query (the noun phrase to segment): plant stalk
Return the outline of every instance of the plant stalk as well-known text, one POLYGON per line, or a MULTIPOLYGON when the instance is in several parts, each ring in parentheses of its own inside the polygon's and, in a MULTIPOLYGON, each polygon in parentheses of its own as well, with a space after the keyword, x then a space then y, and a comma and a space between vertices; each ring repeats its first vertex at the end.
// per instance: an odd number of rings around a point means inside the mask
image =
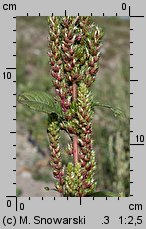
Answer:
MULTIPOLYGON (((77 164, 78 162, 78 136, 75 134, 74 133, 73 140, 73 152, 74 160, 74 164, 77 164)), ((72 96, 74 102, 75 101, 77 100, 77 86, 76 82, 73 82, 73 98, 72 96)))

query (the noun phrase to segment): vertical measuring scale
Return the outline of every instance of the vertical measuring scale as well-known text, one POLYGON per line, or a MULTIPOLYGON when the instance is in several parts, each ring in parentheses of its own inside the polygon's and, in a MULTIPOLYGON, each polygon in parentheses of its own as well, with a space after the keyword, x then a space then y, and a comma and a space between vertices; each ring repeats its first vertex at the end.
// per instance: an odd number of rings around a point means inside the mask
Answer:
POLYGON ((100 2, 93 1, 83 4, 75 0, 71 7, 69 1, 63 1, 59 7, 56 2, 35 2, 31 1, 27 2, 13 1, 6 2, 2 0, 0 4, 0 24, 1 22, 0 49, 1 64, 0 71, 0 103, 1 107, 0 112, 0 126, 1 152, 0 169, 1 185, 0 204, 1 208, 0 213, 0 228, 21 228, 21 226, 25 228, 36 228, 36 225, 40 225, 43 228, 47 228, 49 224, 53 228, 64 228, 64 225, 88 228, 90 226, 102 228, 128 228, 131 226, 145 228, 146 226, 145 208, 146 202, 145 194, 146 190, 145 180, 146 168, 145 163, 146 159, 145 140, 146 129, 145 120, 146 76, 145 59, 145 44, 146 36, 145 27, 146 21, 144 13, 145 1, 118 1, 112 0, 110 3, 104 0, 100 2), (82 15, 105 16, 130 16, 130 197, 122 198, 54 198, 16 197, 16 16, 33 16, 53 15, 82 15))

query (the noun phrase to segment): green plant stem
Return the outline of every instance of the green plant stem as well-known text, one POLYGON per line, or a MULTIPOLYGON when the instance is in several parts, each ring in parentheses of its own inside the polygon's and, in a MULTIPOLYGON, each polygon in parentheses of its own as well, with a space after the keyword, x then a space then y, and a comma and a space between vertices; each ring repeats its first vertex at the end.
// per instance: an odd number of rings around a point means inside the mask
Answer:
MULTIPOLYGON (((77 164, 78 162, 78 136, 75 134, 73 137, 73 150, 74 164, 77 164)), ((77 86, 76 82, 73 82, 73 96, 72 97, 73 101, 76 101, 77 99, 77 86)))

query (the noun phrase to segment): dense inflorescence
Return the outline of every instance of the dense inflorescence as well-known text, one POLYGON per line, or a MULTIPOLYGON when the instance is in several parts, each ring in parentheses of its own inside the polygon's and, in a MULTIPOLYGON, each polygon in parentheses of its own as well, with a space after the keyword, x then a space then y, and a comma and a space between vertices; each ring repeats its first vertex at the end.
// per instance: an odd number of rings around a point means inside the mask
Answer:
POLYGON ((56 187, 57 191, 62 193, 63 192, 64 178, 63 179, 64 173, 64 168, 62 163, 61 152, 59 142, 59 134, 60 130, 58 120, 57 122, 56 116, 52 113, 53 114, 49 117, 50 119, 48 121, 48 135, 50 142, 51 159, 50 164, 52 166, 53 170, 53 173, 54 177, 59 181, 56 183, 56 187))
POLYGON ((51 156, 51 164, 54 171, 54 175, 58 182, 56 186, 58 191, 62 192, 65 196, 84 196, 94 191, 96 187, 96 183, 94 180, 94 175, 96 167, 95 156, 92 146, 92 141, 91 137, 92 131, 92 125, 91 125, 93 113, 91 106, 93 98, 89 88, 95 80, 95 77, 98 70, 100 53, 99 51, 103 33, 101 29, 93 23, 91 21, 91 17, 66 17, 57 16, 48 18, 49 26, 49 34, 48 43, 49 51, 48 53, 51 66, 51 74, 53 78, 53 81, 56 92, 60 99, 60 103, 64 114, 64 118, 62 122, 58 123, 56 121, 49 124, 48 133, 49 133, 51 156), (65 170, 62 164, 59 142, 59 133, 60 129, 65 130, 71 137, 72 141, 68 146, 66 152, 73 156, 74 164, 70 161, 65 170))

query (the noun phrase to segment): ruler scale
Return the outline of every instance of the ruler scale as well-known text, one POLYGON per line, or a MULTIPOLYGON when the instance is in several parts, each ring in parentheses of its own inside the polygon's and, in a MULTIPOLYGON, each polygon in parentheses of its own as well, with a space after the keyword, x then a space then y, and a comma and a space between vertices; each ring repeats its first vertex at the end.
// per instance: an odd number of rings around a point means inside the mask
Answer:
POLYGON ((112 0, 109 2, 105 0, 99 1, 81 2, 75 0, 71 3, 68 1, 61 1, 60 6, 57 1, 49 2, 47 0, 39 2, 30 1, 28 2, 22 2, 15 0, 7 2, 2 0, 0 4, 1 39, 0 46, 1 53, 0 84, 1 118, 0 117, 1 135, 1 158, 0 162, 1 184, 0 205, 2 210, 0 210, 0 228, 34 228, 38 225, 42 228, 47 228, 49 224, 53 228, 64 228, 64 225, 80 227, 89 228, 89 226, 99 226, 99 228, 126 228, 133 227, 146 228, 146 216, 145 214, 146 200, 145 194, 146 190, 145 180, 146 168, 145 164, 146 158, 145 142, 144 140, 146 133, 144 100, 146 97, 146 88, 145 49, 146 31, 145 33, 146 16, 145 9, 146 5, 144 0, 142 1, 129 0, 121 1, 112 0), (130 197, 118 198, 103 197, 99 198, 93 197, 73 198, 69 197, 65 198, 45 197, 16 197, 16 93, 16 24, 17 16, 73 16, 77 15, 92 16, 129 16, 130 20, 130 101, 130 193, 130 197))

